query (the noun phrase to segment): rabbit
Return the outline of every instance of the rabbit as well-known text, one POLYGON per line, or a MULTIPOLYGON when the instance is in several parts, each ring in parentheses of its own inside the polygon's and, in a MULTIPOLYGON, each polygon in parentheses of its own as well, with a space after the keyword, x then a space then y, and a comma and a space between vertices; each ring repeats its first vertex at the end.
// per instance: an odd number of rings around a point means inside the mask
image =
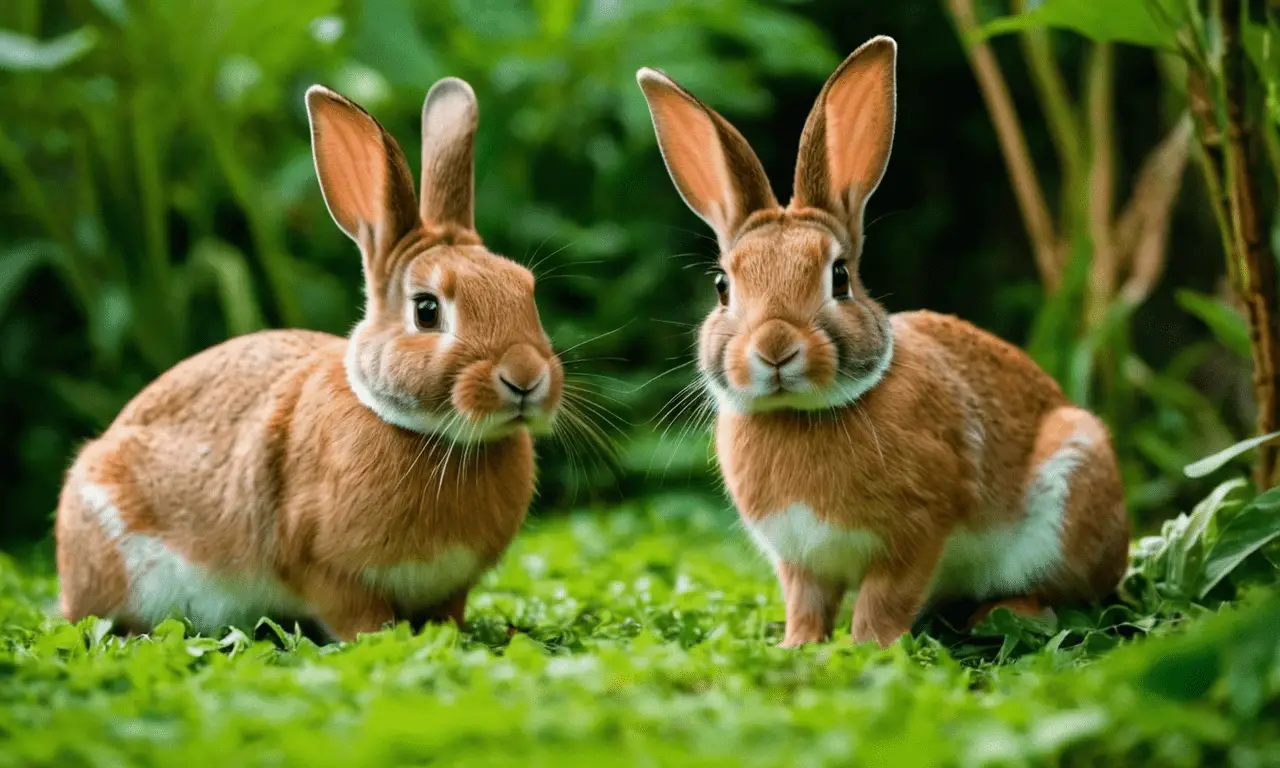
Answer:
POLYGON ((922 310, 891 314, 868 295, 857 273, 864 240, 864 207, 885 173, 895 128, 897 42, 880 35, 859 46, 830 76, 803 126, 791 202, 780 207, 754 150, 726 120, 659 70, 644 68, 637 72, 667 169, 684 202, 715 232, 721 254, 713 278, 719 301, 699 329, 697 367, 716 408, 715 449, 725 485, 747 531, 774 566, 785 601, 784 648, 829 640, 845 592, 855 590, 850 639, 886 647, 911 630, 917 619, 940 604, 976 604, 970 627, 1001 604, 1020 614, 1042 615, 1063 602, 1098 600, 1113 591, 1126 570, 1129 528, 1121 478, 1107 428, 1096 416, 1070 403, 1054 380, 1018 348, 955 317, 922 310))
POLYGON ((320 625, 329 640, 349 641, 397 621, 463 623, 468 592, 498 559, 520 529, 535 489, 534 437, 550 433, 562 394, 563 369, 539 320, 531 271, 486 249, 474 226, 473 146, 479 110, 472 88, 462 80, 445 77, 429 90, 422 109, 422 199, 416 199, 408 161, 391 135, 361 107, 320 84, 305 92, 315 166, 326 207, 339 228, 359 246, 366 299, 363 317, 346 338, 303 330, 269 330, 229 339, 175 365, 141 390, 100 437, 83 446, 68 471, 57 508, 56 535, 61 614, 73 622, 90 615, 109 618, 125 633, 145 633, 166 617, 184 617, 202 634, 227 625, 252 627, 261 616, 320 625))

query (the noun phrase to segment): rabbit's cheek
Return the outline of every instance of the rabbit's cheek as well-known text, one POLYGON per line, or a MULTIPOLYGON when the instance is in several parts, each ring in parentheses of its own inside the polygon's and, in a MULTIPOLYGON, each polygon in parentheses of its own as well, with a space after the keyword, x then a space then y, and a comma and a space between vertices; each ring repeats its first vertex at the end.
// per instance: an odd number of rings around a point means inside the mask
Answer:
POLYGON ((474 420, 491 414, 501 409, 503 405, 492 384, 493 364, 486 361, 471 365, 460 372, 452 390, 451 401, 453 406, 457 411, 474 420))
POLYGON ((817 333, 812 336, 809 340, 806 352, 808 365, 805 374, 812 385, 820 389, 824 389, 834 384, 838 365, 838 353, 834 342, 817 333))
POLYGON ((740 336, 729 342, 724 349, 723 358, 724 374, 731 387, 740 391, 750 390, 754 378, 746 348, 746 340, 740 336))

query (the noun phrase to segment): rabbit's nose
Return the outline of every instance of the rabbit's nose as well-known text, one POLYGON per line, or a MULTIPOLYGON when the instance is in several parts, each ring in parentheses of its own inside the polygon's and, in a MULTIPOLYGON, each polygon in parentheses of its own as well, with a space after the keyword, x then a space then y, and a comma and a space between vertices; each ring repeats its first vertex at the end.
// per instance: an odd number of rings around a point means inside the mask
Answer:
POLYGON ((495 367, 495 387, 503 400, 512 405, 520 406, 539 405, 547 398, 551 388, 550 368, 546 360, 531 347, 524 345, 518 345, 507 351, 499 365, 495 367))
POLYGON ((756 356, 768 366, 779 369, 798 357, 801 351, 799 345, 795 345, 787 352, 780 353, 781 357, 777 359, 772 358, 762 351, 756 349, 756 356))
POLYGON ((507 372, 499 372, 498 379, 501 386, 500 393, 505 401, 512 405, 521 406, 538 406, 546 399, 550 389, 549 383, 550 377, 548 367, 544 364, 536 378, 530 381, 528 377, 519 377, 507 372))

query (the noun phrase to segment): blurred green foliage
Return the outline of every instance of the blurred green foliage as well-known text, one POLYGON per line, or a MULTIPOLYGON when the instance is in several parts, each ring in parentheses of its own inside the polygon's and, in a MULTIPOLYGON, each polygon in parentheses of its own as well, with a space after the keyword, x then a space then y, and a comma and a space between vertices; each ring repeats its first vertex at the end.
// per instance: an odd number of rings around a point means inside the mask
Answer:
MULTIPOLYGON (((416 166, 420 103, 429 85, 446 74, 466 78, 478 92, 481 114, 477 151, 477 227, 493 250, 540 267, 539 300, 546 328, 614 424, 621 449, 617 465, 545 446, 539 504, 546 509, 685 486, 713 488, 707 439, 671 400, 690 379, 692 328, 715 297, 700 269, 714 254, 714 244, 674 191, 659 158, 633 72, 641 66, 660 66, 735 122, 756 148, 780 196, 786 198, 799 131, 821 83, 843 56, 871 34, 891 33, 902 45, 897 150, 871 208, 863 278, 893 311, 923 306, 958 314, 1021 345, 1056 315, 1043 300, 989 121, 947 16, 933 4, 746 0, 292 0, 8 0, 0 6, 0 440, 0 460, 8 470, 0 544, 46 535, 60 479, 79 443, 102 428, 128 398, 168 365, 225 337, 271 326, 297 326, 344 333, 360 312, 360 271, 355 249, 329 220, 314 179, 301 93, 314 81, 328 84, 364 105, 399 139, 416 166)), ((1164 518, 1170 505, 1186 508, 1220 477, 1188 481, 1180 466, 1234 441, 1248 423, 1247 370, 1238 354, 1238 324, 1212 295, 1222 262, 1201 189, 1189 182, 1178 208, 1165 280, 1148 303, 1090 337, 1047 334, 1078 362, 1109 354, 1124 385, 1097 390, 1090 379, 1072 395, 1102 411, 1116 431, 1132 506, 1141 522, 1164 518)), ((1120 162, 1126 175, 1161 133, 1162 82, 1149 52, 1127 48, 1118 55, 1116 120, 1126 127, 1120 162)), ((1052 152, 1045 128, 1029 120, 1029 140, 1038 159, 1052 152)), ((1066 66, 1078 65, 1078 44, 1064 33, 1056 50, 1066 66)), ((1010 76, 1016 99, 1033 99, 1029 83, 1015 70, 1010 76)))

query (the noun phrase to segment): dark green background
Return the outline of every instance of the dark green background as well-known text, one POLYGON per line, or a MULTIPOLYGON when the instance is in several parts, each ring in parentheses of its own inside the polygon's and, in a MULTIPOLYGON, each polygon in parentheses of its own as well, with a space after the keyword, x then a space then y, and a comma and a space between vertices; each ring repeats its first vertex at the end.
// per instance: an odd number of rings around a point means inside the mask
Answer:
MULTIPOLYGON (((15 60, 12 34, 0 43, 0 186, 0 460, 5 476, 0 548, 47 536, 62 474, 78 445, 103 427, 124 401, 166 366, 231 334, 268 326, 294 325, 344 333, 358 316, 361 286, 357 251, 329 220, 313 176, 302 93, 313 82, 325 83, 360 102, 397 136, 416 168, 420 106, 428 86, 447 74, 468 79, 481 101, 477 161, 478 229, 492 249, 528 263, 547 254, 538 296, 545 325, 561 350, 611 330, 570 353, 572 371, 612 377, 583 379, 623 424, 617 463, 573 462, 560 444, 545 443, 539 511, 551 511, 687 486, 715 490, 704 432, 658 414, 690 377, 689 367, 654 378, 690 358, 694 324, 716 298, 704 268, 715 252, 704 226, 680 201, 662 165, 634 74, 639 66, 661 67, 733 121, 756 148, 781 199, 788 197, 798 135, 822 82, 842 58, 872 34, 889 34, 900 42, 898 130, 888 176, 871 202, 863 274, 865 285, 892 310, 926 307, 958 315, 1023 345, 1043 303, 1031 255, 990 121, 949 19, 940 2, 765 2, 761 0, 402 0, 257 2, 253 0, 8 0, 0 6, 0 28, 63 46, 15 60)), ((1152 378, 1094 403, 1115 429, 1135 517, 1142 523, 1167 517, 1209 487, 1179 477, 1177 468, 1247 431, 1246 372, 1175 300, 1175 288, 1214 292, 1223 261, 1197 167, 1190 165, 1175 217, 1168 267, 1159 289, 1124 329, 1124 353, 1150 368, 1152 378)), ((1142 154, 1163 135, 1178 101, 1161 83, 1151 52, 1120 47, 1116 107, 1122 199, 1142 154)), ((1049 140, 1014 39, 995 40, 1050 197, 1058 187, 1049 140)), ((1053 38, 1065 73, 1079 72, 1079 41, 1060 33, 1053 38)))

